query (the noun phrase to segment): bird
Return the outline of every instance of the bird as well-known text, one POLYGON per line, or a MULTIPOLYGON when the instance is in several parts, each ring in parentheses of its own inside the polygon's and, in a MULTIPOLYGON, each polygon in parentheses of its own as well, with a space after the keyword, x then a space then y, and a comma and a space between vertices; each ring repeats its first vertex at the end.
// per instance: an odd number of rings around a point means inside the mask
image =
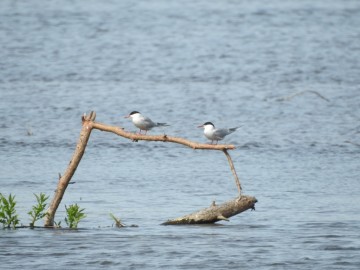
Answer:
POLYGON ((216 129, 213 123, 211 122, 206 122, 202 125, 198 126, 198 128, 204 128, 204 133, 205 137, 211 140, 211 145, 215 140, 217 145, 218 141, 224 139, 224 137, 236 131, 239 127, 237 127, 226 129, 225 128, 221 129, 216 129))
POLYGON ((169 126, 168 124, 164 123, 160 123, 154 122, 149 118, 145 116, 143 116, 140 112, 136 111, 132 111, 129 115, 125 116, 125 118, 131 118, 132 121, 135 126, 140 129, 139 132, 139 134, 143 134, 140 132, 143 130, 145 131, 144 135, 146 135, 147 131, 150 130, 155 127, 160 127, 169 126))

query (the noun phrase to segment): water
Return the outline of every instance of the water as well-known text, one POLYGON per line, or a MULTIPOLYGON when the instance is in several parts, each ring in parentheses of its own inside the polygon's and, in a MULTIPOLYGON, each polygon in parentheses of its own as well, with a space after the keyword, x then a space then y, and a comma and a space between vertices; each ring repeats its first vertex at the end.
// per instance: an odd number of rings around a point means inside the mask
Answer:
POLYGON ((238 1, 86 1, 17 1, 3 0, 0 4, 0 160, 0 193, 15 194, 18 202, 17 212, 23 225, 30 222, 27 213, 35 200, 33 193, 44 192, 52 196, 57 183, 58 173, 63 173, 73 153, 81 127, 80 118, 83 113, 95 109, 98 121, 136 131, 131 123, 122 117, 133 110, 139 110, 157 121, 172 123, 167 129, 152 130, 151 134, 165 133, 202 142, 206 141, 197 125, 209 120, 222 127, 243 126, 240 130, 226 138, 225 142, 235 144, 237 149, 231 153, 246 195, 257 197, 256 211, 247 211, 215 226, 159 226, 162 222, 208 206, 215 199, 219 204, 236 196, 236 188, 225 157, 221 152, 195 151, 178 145, 150 142, 134 143, 111 134, 93 131, 86 152, 58 210, 55 220, 63 223, 65 206, 78 202, 88 216, 80 223, 78 231, 34 229, 0 230, 0 269, 102 269, 359 269, 360 232, 359 164, 360 152, 360 87, 360 3, 356 1, 238 1), (115 214, 126 224, 138 224, 137 228, 114 229, 109 213, 115 214), (280 103, 277 99, 300 91, 316 91, 327 98, 328 102, 309 92, 280 103))

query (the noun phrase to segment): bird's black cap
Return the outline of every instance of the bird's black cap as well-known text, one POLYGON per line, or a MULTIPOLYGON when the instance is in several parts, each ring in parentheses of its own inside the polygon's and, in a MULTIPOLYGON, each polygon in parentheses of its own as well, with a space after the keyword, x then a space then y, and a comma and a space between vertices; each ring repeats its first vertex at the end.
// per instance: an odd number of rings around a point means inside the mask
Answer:
POLYGON ((202 125, 206 126, 204 125, 210 125, 214 126, 215 125, 211 122, 206 122, 202 125))
POLYGON ((128 115, 132 115, 140 112, 137 111, 133 111, 128 115))

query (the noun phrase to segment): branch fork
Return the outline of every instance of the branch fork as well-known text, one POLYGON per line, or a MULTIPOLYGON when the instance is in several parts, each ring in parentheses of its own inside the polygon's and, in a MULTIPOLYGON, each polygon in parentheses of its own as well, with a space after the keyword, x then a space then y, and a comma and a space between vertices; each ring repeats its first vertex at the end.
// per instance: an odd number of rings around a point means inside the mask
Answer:
MULTIPOLYGON (((151 135, 137 134, 125 131, 122 127, 107 125, 99 122, 95 122, 96 116, 95 112, 91 111, 89 115, 84 114, 81 118, 82 122, 82 127, 76 148, 72 158, 64 174, 63 175, 59 174, 58 185, 51 203, 47 211, 45 222, 45 227, 53 227, 55 214, 68 185, 78 166, 84 153, 92 130, 95 129, 106 132, 109 132, 136 142, 140 140, 149 141, 155 141, 170 142, 184 145, 193 149, 206 150, 219 150, 223 152, 227 158, 237 186, 239 197, 231 204, 227 204, 227 206, 231 205, 232 211, 228 212, 220 211, 216 216, 216 218, 212 217, 210 223, 220 220, 226 220, 231 216, 241 212, 250 208, 256 203, 256 198, 252 199, 252 204, 246 203, 248 196, 241 196, 242 188, 233 163, 228 151, 235 149, 234 145, 217 145, 198 143, 183 138, 166 135, 151 135)), ((211 208, 218 208, 215 204, 211 208)), ((203 219, 201 222, 205 223, 203 219)), ((215 209, 211 209, 212 212, 215 209)))

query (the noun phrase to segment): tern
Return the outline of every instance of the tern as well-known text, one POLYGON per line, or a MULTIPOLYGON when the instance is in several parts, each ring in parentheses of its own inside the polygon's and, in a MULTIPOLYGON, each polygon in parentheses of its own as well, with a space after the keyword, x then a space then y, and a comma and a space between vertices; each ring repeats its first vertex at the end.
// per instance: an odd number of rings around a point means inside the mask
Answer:
POLYGON ((224 137, 232 133, 238 129, 240 127, 236 127, 227 129, 216 129, 213 123, 211 122, 206 122, 202 125, 198 126, 200 128, 204 128, 204 134, 210 141, 211 139, 211 145, 215 140, 217 145, 218 141, 224 139, 224 137))
POLYGON ((140 132, 143 130, 146 132, 144 133, 146 136, 147 131, 153 129, 151 128, 158 127, 169 126, 168 124, 164 123, 160 123, 154 122, 149 118, 143 115, 137 111, 133 111, 128 115, 124 117, 127 118, 131 118, 132 121, 135 126, 140 129, 139 134, 143 134, 140 132))

